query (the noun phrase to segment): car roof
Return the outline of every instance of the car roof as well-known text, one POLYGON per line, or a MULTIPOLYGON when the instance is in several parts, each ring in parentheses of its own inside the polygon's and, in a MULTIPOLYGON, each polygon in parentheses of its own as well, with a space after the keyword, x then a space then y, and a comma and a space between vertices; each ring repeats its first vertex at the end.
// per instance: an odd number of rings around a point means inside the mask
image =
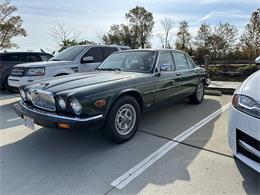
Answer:
POLYGON ((135 49, 127 50, 114 52, 117 53, 128 52, 132 52, 141 51, 139 52, 144 51, 151 51, 155 52, 164 51, 173 51, 185 53, 185 52, 181 50, 171 49, 167 49, 161 48, 163 49, 135 49))
POLYGON ((104 47, 116 47, 125 48, 129 48, 131 47, 120 45, 113 45, 99 44, 89 44, 85 45, 80 45, 70 46, 73 47, 91 47, 95 46, 104 47))
POLYGON ((51 54, 43 52, 37 52, 31 51, 33 52, 27 51, 21 52, 23 51, 16 52, 12 51, 14 52, 0 52, 0 55, 5 54, 32 54, 30 53, 37 54, 44 54, 51 55, 51 54))

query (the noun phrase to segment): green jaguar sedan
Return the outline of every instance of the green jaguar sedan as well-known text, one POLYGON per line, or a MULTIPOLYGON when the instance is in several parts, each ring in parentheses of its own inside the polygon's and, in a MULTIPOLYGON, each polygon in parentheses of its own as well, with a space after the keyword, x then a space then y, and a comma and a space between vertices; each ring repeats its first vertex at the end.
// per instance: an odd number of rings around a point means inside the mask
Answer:
MULTIPOLYGON (((46 127, 57 128, 87 128, 91 126, 101 126, 103 131, 107 138, 117 143, 122 143, 127 141, 134 136, 138 128, 143 112, 155 107, 163 103, 168 103, 188 97, 191 104, 200 104, 203 100, 205 87, 210 81, 204 68, 198 67, 186 53, 176 50, 171 50, 161 49, 159 50, 132 50, 117 52, 113 54, 109 57, 93 72, 64 76, 40 81, 24 86, 20 88, 20 93, 22 100, 14 105, 14 109, 19 116, 25 119, 25 126, 33 129, 35 124, 46 127)), ((95 56, 88 56, 89 59, 95 60, 95 56)))

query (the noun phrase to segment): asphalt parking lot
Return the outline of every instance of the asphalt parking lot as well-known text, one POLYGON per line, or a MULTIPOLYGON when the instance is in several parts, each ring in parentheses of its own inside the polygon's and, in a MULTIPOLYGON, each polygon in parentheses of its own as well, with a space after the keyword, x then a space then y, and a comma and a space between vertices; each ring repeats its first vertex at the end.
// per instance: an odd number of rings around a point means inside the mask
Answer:
POLYGON ((0 97, 0 114, 1 118, 0 131, 0 151, 1 181, 0 194, 7 194, 144 194, 260 194, 260 179, 258 174, 249 167, 234 159, 228 147, 227 138, 227 127, 228 107, 232 96, 206 96, 204 102, 200 105, 191 105, 186 100, 157 109, 144 114, 141 125, 137 134, 133 139, 123 145, 116 145, 106 141, 99 130, 91 129, 82 129, 64 130, 43 128, 38 126, 34 132, 23 126, 23 120, 18 118, 12 109, 12 104, 20 99, 17 95, 2 93, 0 97))

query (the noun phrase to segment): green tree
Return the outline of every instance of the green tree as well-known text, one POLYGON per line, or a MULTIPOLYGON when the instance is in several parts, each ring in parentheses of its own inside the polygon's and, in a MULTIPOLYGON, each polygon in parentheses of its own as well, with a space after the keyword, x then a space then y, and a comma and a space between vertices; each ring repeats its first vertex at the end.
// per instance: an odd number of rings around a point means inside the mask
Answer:
POLYGON ((26 30, 22 27, 22 21, 21 16, 15 16, 13 15, 16 10, 17 12, 17 8, 13 5, 11 3, 9 0, 5 0, 1 5, 0 3, 0 49, 12 48, 13 47, 18 47, 18 45, 12 42, 12 38, 20 36, 27 36, 26 30))
POLYGON ((199 28, 196 36, 195 39, 194 45, 196 46, 196 52, 198 57, 201 58, 205 55, 208 54, 209 54, 210 50, 210 43, 209 45, 210 38, 212 31, 212 30, 209 24, 203 23, 199 28))
POLYGON ((144 7, 140 6, 136 6, 136 7, 132 9, 127 13, 126 14, 126 20, 127 20, 129 24, 131 29, 134 31, 135 37, 137 37, 137 41, 141 48, 145 48, 145 46, 150 45, 149 40, 151 38, 152 34, 152 30, 154 25, 153 14, 145 9, 144 7))
POLYGON ((244 53, 250 60, 250 65, 253 61, 253 59, 260 55, 260 8, 258 8, 257 11, 253 12, 251 16, 250 22, 245 27, 245 29, 241 37, 240 38, 240 44, 242 49, 244 53))
POLYGON ((79 41, 78 41, 74 39, 72 40, 65 40, 61 43, 62 44, 58 46, 60 46, 59 52, 69 47, 79 45, 85 45, 94 44, 98 44, 92 41, 87 40, 79 41))
POLYGON ((192 55, 191 38, 191 34, 189 32, 189 27, 187 22, 185 21, 181 21, 183 22, 180 22, 177 34, 177 39, 175 45, 176 49, 182 50, 192 55))
POLYGON ((133 30, 126 25, 122 24, 120 25, 112 25, 110 28, 109 32, 105 35, 103 35, 102 40, 103 40, 105 44, 112 44, 129 46, 131 48, 138 48, 138 44, 136 35, 133 30))
POLYGON ((227 53, 229 53, 233 51, 235 44, 236 46, 237 34, 237 28, 233 25, 228 24, 230 23, 224 23, 224 25, 221 21, 219 24, 215 26, 213 34, 210 38, 212 48, 218 49, 214 51, 222 57, 224 58, 224 66, 226 63, 226 57, 227 53), (217 44, 217 46, 214 46, 214 44, 217 44))

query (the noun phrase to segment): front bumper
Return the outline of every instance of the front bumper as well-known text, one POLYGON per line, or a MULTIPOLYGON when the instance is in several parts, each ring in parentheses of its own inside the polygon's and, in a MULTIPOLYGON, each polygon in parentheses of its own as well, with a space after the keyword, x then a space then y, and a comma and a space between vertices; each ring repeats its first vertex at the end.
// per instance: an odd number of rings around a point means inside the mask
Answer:
POLYGON ((260 143, 260 119, 250 116, 242 112, 241 112, 232 106, 231 105, 229 112, 228 138, 229 145, 234 155, 243 162, 260 173, 260 151, 259 147, 260 143))
POLYGON ((45 78, 45 76, 25 76, 21 77, 9 76, 8 79, 8 85, 12 87, 17 88, 21 87, 23 85, 29 84, 35 81, 37 81, 45 78))
POLYGON ((41 126, 52 128, 58 128, 58 124, 67 124, 71 128, 83 127, 87 127, 97 125, 102 125, 104 121, 104 119, 103 115, 90 116, 90 117, 83 118, 71 116, 60 115, 52 112, 46 111, 39 109, 27 104, 22 101, 19 102, 14 104, 14 109, 17 115, 21 117, 22 118, 24 118, 24 115, 30 117, 34 119, 34 123, 41 126))

